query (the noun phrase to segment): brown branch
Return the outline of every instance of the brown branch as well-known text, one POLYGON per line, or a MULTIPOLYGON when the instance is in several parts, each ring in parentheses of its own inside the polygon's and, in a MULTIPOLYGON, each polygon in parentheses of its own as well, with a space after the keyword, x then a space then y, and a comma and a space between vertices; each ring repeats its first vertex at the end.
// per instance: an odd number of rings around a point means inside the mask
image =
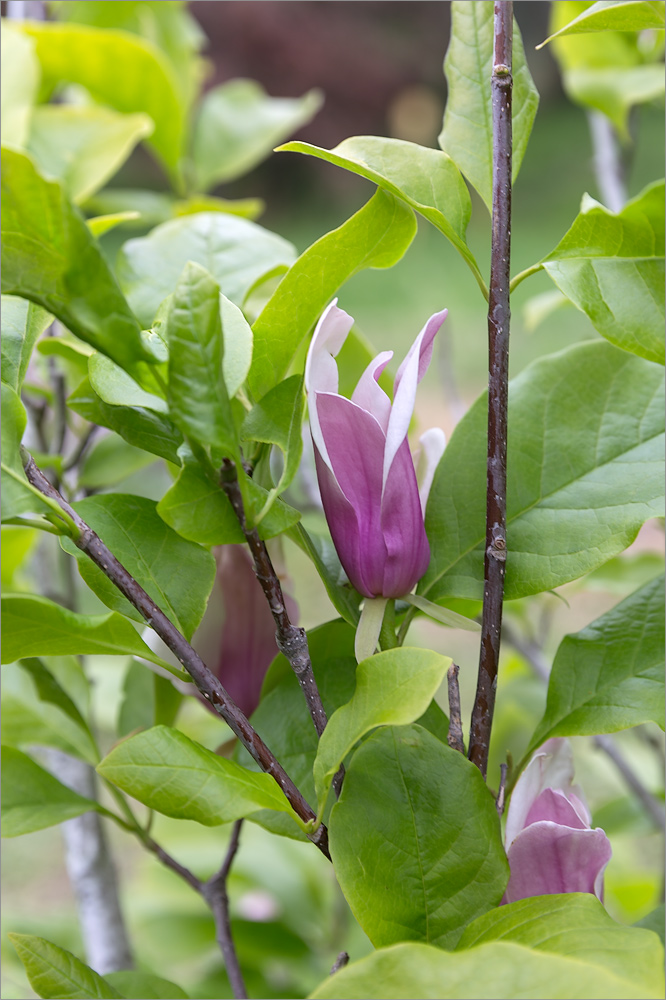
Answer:
MULTIPOLYGON (((179 631, 95 533, 49 482, 28 453, 24 451, 24 465, 27 478, 40 492, 56 501, 61 508, 73 521, 79 534, 73 541, 102 571, 140 613, 147 623, 161 638, 190 675, 198 689, 232 730, 259 766, 276 781, 296 814, 306 823, 316 819, 315 814, 295 784, 218 680, 179 631)), ((323 824, 308 837, 329 860, 327 829, 323 824)))
POLYGON ((226 885, 228 876, 239 845, 240 832, 243 822, 241 818, 234 823, 231 838, 225 859, 219 871, 202 886, 201 892, 211 908, 215 921, 217 940, 223 955, 227 972, 234 996, 238 1000, 244 1000, 248 996, 233 941, 229 912, 229 903, 226 885))
POLYGON ((461 714, 460 694, 458 680, 459 666, 453 662, 447 673, 449 708, 449 726, 447 738, 447 742, 450 747, 464 755, 465 751, 461 714))
POLYGON ((469 758, 486 775, 498 672, 506 555, 506 471, 509 339, 510 313, 509 291, 510 279, 511 183, 512 157, 512 59, 513 3, 509 0, 496 0, 494 7, 494 50, 492 80, 493 146, 493 187, 491 264, 488 319, 489 361, 486 544, 484 564, 484 591, 481 644, 477 687, 471 723, 469 758))
POLYGON ((338 955, 330 971, 330 975, 333 975, 343 968, 348 964, 349 960, 349 954, 345 951, 341 951, 338 955))

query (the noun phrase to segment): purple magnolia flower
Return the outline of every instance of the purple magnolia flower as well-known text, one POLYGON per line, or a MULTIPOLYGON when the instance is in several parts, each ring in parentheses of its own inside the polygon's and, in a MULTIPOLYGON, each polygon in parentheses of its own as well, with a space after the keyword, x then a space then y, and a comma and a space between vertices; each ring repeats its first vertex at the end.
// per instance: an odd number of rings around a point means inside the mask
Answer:
POLYGON ((515 786, 508 810, 505 839, 510 867, 510 878, 502 903, 509 903, 527 897, 550 894, 581 892, 591 893, 603 900, 603 874, 612 854, 609 840, 601 828, 592 829, 590 814, 579 787, 572 785, 574 771, 571 747, 568 740, 553 737, 536 752, 515 786))
POLYGON ((335 299, 326 309, 315 330, 306 363, 305 377, 318 480, 324 509, 338 556, 353 586, 367 598, 397 598, 409 593, 428 567, 430 552, 424 526, 425 506, 435 470, 444 449, 444 434, 439 428, 427 432, 421 437, 423 473, 419 487, 407 436, 415 402, 416 389, 431 360, 434 338, 446 318, 447 310, 434 314, 422 329, 397 372, 393 404, 377 382, 392 355, 389 350, 378 355, 362 375, 350 400, 338 394, 338 370, 335 360, 353 324, 353 318, 337 307, 335 299))

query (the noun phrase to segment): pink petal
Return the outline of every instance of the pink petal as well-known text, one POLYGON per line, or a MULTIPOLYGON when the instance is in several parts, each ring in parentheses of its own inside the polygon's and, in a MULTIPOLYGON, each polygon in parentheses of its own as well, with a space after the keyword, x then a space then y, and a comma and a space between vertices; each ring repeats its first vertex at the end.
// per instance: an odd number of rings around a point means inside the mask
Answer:
POLYGON ((444 432, 439 428, 431 428, 422 435, 420 439, 421 447, 418 456, 416 468, 422 512, 425 517, 427 503, 435 472, 445 450, 446 440, 444 432))
POLYGON ((574 771, 571 747, 567 739, 553 738, 545 743, 533 756, 516 784, 510 800, 506 823, 505 842, 508 848, 524 827, 527 816, 534 802, 546 787, 553 787, 565 790, 571 787, 574 771))
POLYGON ((315 329, 306 360, 305 373, 305 386, 309 396, 309 416, 313 440, 327 461, 326 449, 322 439, 316 402, 316 393, 321 392, 338 393, 338 370, 335 357, 339 352, 354 322, 352 317, 336 306, 336 298, 323 313, 315 329))
POLYGON ((370 363, 361 377, 352 395, 352 401, 372 414, 377 419, 385 434, 391 411, 391 401, 385 392, 378 384, 378 380, 387 364, 393 356, 392 350, 380 354, 370 363))
POLYGON ((387 555, 383 578, 382 594, 386 597, 400 597, 410 592, 427 569, 430 558, 430 549, 425 531, 417 481, 408 441, 404 440, 390 469, 382 497, 381 528, 386 547, 387 555))
POLYGON ((612 854, 610 843, 602 829, 586 830, 574 829, 545 821, 536 823, 523 830, 513 842, 508 852, 511 874, 502 903, 509 903, 527 897, 549 894, 577 892, 589 892, 601 898, 603 872, 612 854))
POLYGON ((589 829, 589 823, 585 822, 578 813, 575 807, 561 789, 546 788, 538 797, 533 804, 526 818, 525 824, 526 828, 532 824, 542 821, 549 821, 575 829, 589 829))

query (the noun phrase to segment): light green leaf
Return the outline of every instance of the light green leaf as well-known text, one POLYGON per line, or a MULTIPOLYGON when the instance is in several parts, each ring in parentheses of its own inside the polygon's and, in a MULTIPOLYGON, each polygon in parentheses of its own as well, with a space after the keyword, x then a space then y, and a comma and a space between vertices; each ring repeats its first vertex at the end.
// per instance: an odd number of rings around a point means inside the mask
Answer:
POLYGON ((632 142, 628 126, 629 112, 633 106, 664 97, 664 67, 662 63, 627 67, 582 67, 563 71, 563 81, 565 90, 570 99, 576 103, 599 110, 608 117, 625 144, 632 142))
POLYGON ((314 766, 314 777, 320 811, 325 803, 332 779, 341 763, 359 739, 376 726, 400 726, 412 723, 423 715, 443 681, 451 660, 432 651, 403 647, 382 652, 361 661, 356 672, 356 689, 352 699, 333 714, 321 736, 314 766))
MULTIPOLYGON (((493 59, 493 3, 489 1, 470 3, 454 0, 451 6, 452 14, 451 40, 444 65, 449 90, 442 131, 439 137, 439 145, 450 156, 480 195, 490 212, 492 208, 492 107, 491 82, 493 59)), ((525 153, 538 105, 539 97, 526 61, 519 29, 514 18, 513 29, 513 96, 512 100, 513 144, 512 176, 515 182, 525 153)))
POLYGON ((136 655, 169 669, 174 669, 159 657, 145 644, 129 621, 117 613, 91 616, 74 613, 43 597, 18 595, 7 595, 2 598, 3 630, 2 663, 10 663, 22 657, 38 656, 102 654, 107 655, 136 655))
POLYGON ((274 492, 278 494, 285 490, 292 481, 298 469, 302 453, 302 427, 304 404, 303 381, 301 376, 295 375, 274 387, 257 403, 247 415, 243 424, 242 435, 245 439, 273 444, 280 448, 284 457, 284 468, 274 492))
POLYGON ((1 526, 1 575, 0 582, 3 591, 19 591, 29 589, 33 586, 22 571, 28 557, 33 553, 37 541, 38 531, 23 527, 1 526))
POLYGON ((614 732, 650 721, 664 726, 664 577, 660 576, 641 588, 578 633, 566 636, 558 649, 550 676, 546 709, 530 743, 527 755, 552 736, 585 735, 614 732))
POLYGON ((208 211, 182 217, 159 225, 147 236, 127 241, 121 249, 117 265, 119 281, 136 315, 145 326, 150 326, 161 302, 172 293, 186 264, 191 261, 206 269, 218 284, 222 293, 237 305, 241 305, 246 294, 257 279, 278 266, 291 264, 296 256, 295 249, 288 241, 252 222, 225 213, 208 211))
MULTIPOLYGON (((324 981, 310 996, 312 1000, 354 1000, 361 997, 371 1000, 402 1000, 407 996, 420 1000, 497 1000, 498 996, 506 1000, 571 1000, 636 1000, 635 977, 619 977, 598 965, 558 955, 547 955, 510 942, 491 942, 463 952, 450 953, 424 944, 401 944, 374 952, 360 961, 352 963, 324 981)), ((656 1000, 662 994, 650 991, 640 994, 647 1000, 656 1000)))
POLYGON ((254 350, 248 385, 259 399, 283 378, 300 344, 313 327, 330 299, 346 280, 366 267, 382 268, 391 267, 404 255, 416 232, 416 221, 411 209, 388 193, 378 190, 370 201, 341 226, 319 239, 301 255, 284 277, 253 325, 254 350))
POLYGON ((665 930, 664 926, 665 920, 665 908, 663 902, 638 922, 633 926, 650 930, 657 934, 663 946, 665 930))
POLYGON ((27 421, 26 411, 17 393, 6 383, 2 381, 1 396, 2 482, 2 519, 5 521, 25 513, 36 513, 41 514, 52 513, 52 509, 46 502, 40 493, 29 484, 24 472, 19 449, 27 421))
POLYGON ((222 370, 223 346, 220 312, 220 290, 213 278, 204 268, 195 263, 187 263, 180 277, 169 306, 166 324, 166 335, 169 345, 169 372, 168 397, 171 416, 185 434, 204 446, 218 450, 229 457, 236 456, 238 449, 235 427, 222 370))
POLYGON ((9 746, 2 746, 2 837, 14 837, 52 826, 96 808, 97 803, 79 795, 65 786, 21 751, 9 746))
POLYGON ((417 725, 395 728, 382 728, 367 739, 355 753, 347 769, 340 799, 331 811, 329 826, 330 847, 337 878, 355 917, 376 948, 407 939, 425 941, 446 949, 455 946, 467 922, 499 904, 509 875, 494 800, 477 768, 463 756, 417 725))
POLYGON ((321 106, 323 99, 320 91, 312 90, 300 98, 270 98, 256 81, 236 78, 209 90, 202 100, 194 130, 192 151, 197 188, 203 192, 220 183, 231 181, 253 169, 272 152, 274 147, 287 136, 296 131, 314 116, 321 106))
POLYGON ((175 719, 184 697, 168 679, 159 675, 142 663, 132 659, 128 668, 123 685, 123 696, 118 715, 117 731, 119 736, 125 736, 139 729, 146 729, 159 724, 172 725, 175 719))
MULTIPOLYGON (((157 511, 161 518, 184 538, 208 547, 216 545, 244 543, 245 539, 234 511, 226 495, 219 486, 208 479, 200 466, 195 464, 186 464, 181 471, 177 480, 158 504, 157 511)), ((282 533, 295 525, 301 514, 278 498, 258 526, 260 537, 267 539, 282 533)), ((269 493, 248 477, 243 485, 254 501, 253 506, 257 511, 262 510, 269 493)))
POLYGON ((147 408, 106 404, 92 389, 89 379, 85 378, 68 398, 68 407, 91 422, 113 430, 129 443, 179 466, 181 462, 177 451, 183 443, 182 433, 169 418, 147 408))
POLYGON ((117 745, 98 766, 98 772, 134 798, 151 808, 171 817, 192 820, 208 826, 215 826, 241 818, 263 808, 294 814, 275 781, 268 774, 254 772, 212 752, 189 739, 179 731, 165 726, 158 726, 130 738, 117 745))
POLYGON ((61 183, 68 197, 76 203, 81 203, 103 186, 117 171, 128 158, 136 145, 153 131, 153 121, 144 114, 123 115, 105 108, 89 106, 43 105, 33 111, 27 148, 42 174, 61 183))
POLYGON ((2 144, 21 149, 25 147, 30 129, 30 122, 39 84, 39 65, 34 52, 34 43, 5 19, 2 24, 1 41, 1 96, 0 131, 2 144))
MULTIPOLYGON (((213 555, 202 547, 184 539, 171 529, 157 513, 155 501, 139 496, 113 493, 89 497, 73 504, 75 510, 93 529, 109 549, 183 634, 189 640, 201 621, 215 577, 215 561, 213 555)), ((94 563, 69 540, 63 540, 63 548, 77 559, 80 573, 86 582, 108 607, 140 622, 145 620, 94 563)))
POLYGON ((128 970, 109 973, 105 976, 106 981, 121 992, 122 996, 128 1000, 188 1000, 188 995, 177 985, 167 980, 149 973, 128 970))
POLYGON ((2 299, 2 337, 0 343, 1 348, 2 380, 18 393, 21 389, 33 349, 37 340, 50 324, 52 317, 42 309, 25 299, 3 294, 2 299))
POLYGON ((57 316, 70 331, 130 371, 141 361, 154 361, 153 355, 142 339, 140 328, 119 289, 115 279, 82 217, 66 198, 60 186, 41 177, 28 157, 7 149, 2 149, 2 290, 29 299, 57 316))
POLYGON ((615 214, 588 197, 584 197, 580 213, 557 247, 544 259, 543 266, 558 288, 582 311, 586 313, 599 333, 618 346, 653 361, 664 362, 663 316, 664 312, 664 181, 650 186, 629 202, 620 213, 615 214))
POLYGON ((568 24, 547 38, 537 49, 556 38, 568 35, 611 30, 616 31, 640 31, 650 28, 664 29, 665 17, 663 0, 601 0, 588 7, 568 24))
POLYGON ((427 219, 446 236, 461 254, 472 271, 485 294, 487 290, 473 255, 466 243, 465 235, 471 212, 471 201, 464 181, 455 163, 446 153, 403 140, 370 136, 357 136, 345 140, 331 151, 303 142, 289 142, 277 151, 292 151, 312 155, 349 170, 374 182, 382 189, 404 202, 427 219))
POLYGON ((88 363, 88 374, 91 387, 104 402, 116 406, 123 406, 135 408, 146 408, 162 414, 168 414, 168 407, 166 400, 155 394, 145 390, 126 372, 103 354, 96 352, 90 356, 88 363))
POLYGON ((121 31, 43 21, 24 23, 22 28, 35 42, 44 81, 52 87, 64 81, 84 86, 96 101, 124 113, 144 113, 154 122, 154 130, 148 142, 173 175, 176 175, 184 138, 184 109, 171 66, 159 50, 150 42, 121 31))
POLYGON ((140 219, 139 213, 134 211, 125 211, 111 214, 95 216, 87 219, 86 222, 90 231, 96 239, 120 225, 140 219))
POLYGON ((430 617, 450 627, 462 629, 468 631, 477 632, 481 630, 481 625, 476 621, 447 608, 436 604, 416 594, 407 594, 402 599, 430 617))
POLYGON ((156 461, 155 456, 130 445, 117 435, 112 433, 99 439, 86 454, 76 482, 80 488, 98 489, 114 485, 121 482, 131 475, 156 461))
MULTIPOLYGON (((587 573, 622 551, 633 541, 643 521, 662 512, 663 482, 663 369, 602 341, 582 343, 531 365, 510 384, 508 421, 512 428, 508 448, 506 596, 511 599, 551 589, 587 573)), ((431 550, 431 564, 418 589, 433 602, 445 597, 478 599, 482 596, 485 507, 487 410, 485 393, 458 424, 435 474, 426 514, 426 524, 431 550)))
POLYGON ((359 605, 362 597, 347 581, 331 539, 329 535, 320 535, 308 531, 299 522, 289 533, 289 537, 306 553, 313 563, 325 587, 330 600, 337 612, 344 620, 355 628, 359 620, 359 605))
POLYGON ((224 345, 223 360, 223 376, 229 399, 233 398, 244 383, 250 368, 252 357, 253 338, 252 329, 239 308, 225 296, 220 293, 220 312, 224 345))
POLYGON ((48 1000, 89 1000, 93 998, 103 1000, 116 1000, 122 997, 108 982, 69 952, 42 938, 33 935, 10 933, 9 937, 25 967, 30 984, 37 995, 48 1000))
POLYGON ((573 893, 527 898, 498 908, 478 918, 467 927, 457 947, 458 951, 477 947, 491 941, 512 942, 542 952, 558 954, 598 966, 621 978, 635 981, 637 992, 663 992, 663 950, 656 934, 616 923, 608 914, 597 898, 593 894, 573 893))

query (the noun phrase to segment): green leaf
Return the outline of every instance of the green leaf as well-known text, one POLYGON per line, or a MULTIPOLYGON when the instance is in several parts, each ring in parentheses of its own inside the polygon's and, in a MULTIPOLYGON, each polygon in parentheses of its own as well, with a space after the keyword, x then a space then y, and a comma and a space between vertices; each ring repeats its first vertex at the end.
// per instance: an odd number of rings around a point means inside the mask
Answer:
POLYGON ((10 933, 9 937, 25 967, 30 984, 37 995, 48 1000, 89 1000, 94 997, 103 1000, 115 1000, 122 997, 108 982, 69 952, 42 938, 33 935, 10 933))
POLYGON ((292 481, 298 470, 302 453, 302 428, 304 404, 303 376, 295 375, 274 387, 257 403, 247 415, 243 424, 242 435, 245 439, 273 444, 280 448, 284 457, 283 471, 273 493, 278 494, 285 490, 292 481))
POLYGON ((1 387, 1 395, 2 481, 2 520, 7 520, 25 513, 52 513, 51 509, 40 493, 29 484, 24 472, 19 449, 27 421, 26 411, 17 393, 3 381, 1 387))
POLYGON ((111 433, 101 438, 86 454, 77 479, 78 488, 97 489, 112 486, 121 482, 136 472, 155 462, 155 456, 131 445, 115 434, 111 433))
POLYGON ((658 935, 663 945, 664 941, 664 902, 653 910, 645 917, 637 922, 634 926, 647 929, 652 931, 658 935))
POLYGON ((253 325, 254 341, 253 362, 248 382, 254 395, 260 398, 283 378, 300 344, 315 324, 330 298, 346 280, 366 267, 382 268, 391 267, 404 255, 416 232, 416 221, 411 209, 388 193, 378 190, 370 201, 341 226, 322 237, 306 250, 291 267, 253 325))
POLYGON ((42 309, 25 299, 3 294, 2 299, 2 337, 0 342, 1 348, 2 381, 8 384, 16 393, 20 392, 26 374, 32 351, 38 338, 49 327, 52 317, 42 309))
POLYGON ((2 145, 9 145, 20 149, 25 147, 30 129, 30 121, 37 95, 40 74, 39 65, 34 52, 34 43, 4 18, 2 25, 0 62, 2 78, 0 91, 1 97, 0 132, 2 145))
MULTIPOLYGON (((191 463, 183 467, 176 481, 158 504, 157 511, 160 517, 182 537, 208 547, 216 545, 244 543, 245 538, 229 500, 219 485, 212 482, 207 478, 201 466, 191 463)), ((260 537, 266 539, 279 535, 295 525, 301 514, 278 498, 258 526, 260 537)), ((268 497, 268 492, 247 477, 244 486, 254 501, 253 506, 257 511, 262 509, 268 497)))
POLYGON ((583 200, 580 213, 557 247, 544 259, 543 266, 558 288, 582 311, 586 313, 599 333, 618 346, 653 361, 664 363, 663 315, 664 311, 664 181, 649 186, 616 215, 587 196, 583 200))
POLYGON ((42 174, 61 183, 68 197, 76 203, 81 203, 103 186, 118 170, 128 158, 136 145, 153 131, 153 121, 144 114, 123 115, 105 108, 90 106, 60 105, 45 105, 35 109, 32 113, 30 135, 26 146, 42 174))
POLYGON ((231 181, 253 169, 272 152, 274 147, 287 136, 311 120, 321 106, 323 100, 320 91, 312 90, 300 98, 270 98, 256 81, 235 78, 208 91, 202 100, 194 130, 192 151, 197 190, 205 191, 220 183, 231 181))
POLYGON ((365 177, 421 214, 445 235, 461 254, 472 271, 485 294, 487 290, 473 255, 466 242, 465 235, 471 212, 471 201, 464 181, 455 163, 446 153, 403 140, 370 136, 357 136, 345 140, 331 151, 303 142, 289 142, 278 150, 309 154, 365 177))
POLYGON ((238 449, 235 428, 222 371, 223 347, 219 300, 220 292, 218 285, 204 268, 195 263, 187 263, 179 279, 169 307, 166 324, 169 347, 169 373, 168 396, 170 413, 184 434, 202 445, 216 449, 230 457, 236 456, 238 449))
POLYGON ((558 37, 589 32, 608 31, 640 31, 650 28, 664 29, 665 17, 663 0, 601 0, 588 7, 568 24, 547 38, 537 49, 558 37))
POLYGON ((376 947, 407 939, 420 940, 446 948, 455 946, 466 923, 498 904, 506 886, 508 870, 495 803, 478 770, 463 755, 446 746, 419 725, 381 729, 366 740, 350 761, 339 801, 332 809, 329 824, 330 848, 339 884, 358 922, 376 947))
POLYGON ((250 368, 252 357, 253 338, 252 329, 239 308, 225 296, 220 293, 220 313, 224 346, 223 359, 223 371, 224 381, 229 398, 233 398, 244 383, 250 368))
POLYGON ((10 663, 22 657, 41 656, 101 654, 106 655, 135 655, 149 660, 169 669, 174 669, 163 661, 147 646, 129 621, 117 613, 91 616, 74 613, 43 597, 18 595, 7 595, 2 598, 3 630, 2 663, 10 663))
POLYGON ((119 281, 136 315, 145 326, 150 326, 161 302, 172 293, 187 262, 195 262, 208 271, 228 299, 240 306, 255 281, 278 266, 291 265, 296 256, 295 249, 288 241, 250 221, 220 212, 201 212, 167 222, 157 227, 147 236, 127 241, 121 249, 117 264, 119 281))
POLYGON ((111 405, 104 402, 91 387, 89 379, 85 378, 68 398, 68 407, 91 422, 113 430, 129 443, 146 451, 165 459, 175 465, 180 466, 178 450, 183 443, 182 433, 171 420, 150 409, 142 407, 111 405))
POLYGON ((25 754, 10 746, 2 746, 2 837, 15 837, 58 824, 97 807, 97 803, 81 796, 69 789, 25 754))
POLYGON ((90 231, 96 239, 120 225, 140 219, 139 213, 132 211, 124 211, 111 214, 95 216, 87 219, 87 225, 90 231))
POLYGON ((149 973, 128 970, 109 973, 105 976, 106 981, 121 992, 122 996, 128 1000, 188 1000, 188 995, 177 985, 167 980, 149 973))
POLYGON ((627 67, 581 67, 562 71, 564 88, 570 99, 576 103, 599 110, 609 118, 623 141, 628 144, 632 141, 628 126, 629 112, 633 106, 664 97, 664 68, 662 63, 627 67))
MULTIPOLYGON (((354 1000, 361 997, 371 1000, 402 1000, 406 996, 418 1000, 462 1000, 472 997, 482 1000, 525 1000, 563 1000, 574 997, 581 1000, 636 1000, 635 977, 619 977, 598 965, 558 955, 547 955, 509 942, 492 942, 463 952, 449 953, 424 944, 401 944, 374 952, 360 961, 352 963, 324 981, 310 996, 312 1000, 354 1000)), ((649 991, 640 995, 655 1000, 662 994, 649 991)))
POLYGON ((21 527, 3 526, 1 530, 1 575, 0 582, 3 591, 19 591, 31 588, 31 583, 26 580, 22 570, 27 559, 33 552, 37 540, 38 532, 29 528, 21 527))
POLYGON ((456 950, 475 948, 490 941, 512 942, 542 952, 558 954, 598 966, 621 978, 635 981, 637 993, 663 991, 663 950, 657 935, 616 923, 608 914, 597 898, 591 894, 574 893, 527 898, 501 907, 481 916, 467 927, 456 950))
MULTIPOLYGON (((168 526, 156 511, 156 502, 136 495, 113 493, 90 497, 73 503, 74 509, 93 529, 118 560, 183 634, 189 640, 200 623, 215 579, 215 561, 213 555, 202 547, 184 539, 168 526)), ((80 573, 85 581, 109 608, 142 623, 144 619, 88 556, 67 539, 63 541, 63 548, 77 559, 80 573)))
MULTIPOLYGON (((661 514, 663 490, 663 433, 662 368, 601 341, 584 343, 533 363, 510 384, 508 421, 512 429, 508 449, 506 597, 511 599, 549 590, 589 572, 629 546, 645 519, 661 514)), ((435 474, 426 514, 426 524, 431 550, 431 564, 418 589, 433 602, 445 597, 479 599, 482 595, 485 510, 487 406, 485 393, 458 424, 435 474)))
POLYGON ((578 633, 566 636, 558 649, 550 676, 546 709, 530 743, 527 755, 552 736, 585 735, 616 732, 652 720, 663 728, 664 720, 664 577, 660 576, 641 588, 578 633))
POLYGON ((78 25, 42 21, 26 23, 23 29, 28 36, 34 39, 44 81, 51 86, 64 82, 75 83, 86 88, 96 101, 124 113, 144 113, 154 122, 154 128, 149 144, 172 174, 176 174, 181 153, 184 135, 184 109, 171 66, 159 50, 151 43, 124 32, 78 25))
MULTIPOLYGON (((491 82, 493 59, 493 2, 467 3, 453 0, 451 38, 444 65, 449 90, 442 131, 439 137, 439 145, 450 156, 480 195, 488 209, 492 211, 492 107, 491 82)), ((512 107, 513 137, 512 178, 516 179, 525 153, 539 101, 539 97, 525 58, 520 31, 514 18, 513 27, 513 103, 512 107)))
POLYGON ((120 367, 103 354, 95 352, 89 356, 88 365, 88 375, 92 389, 96 392, 103 401, 115 406, 125 406, 135 408, 146 408, 162 414, 168 413, 168 405, 165 399, 144 389, 128 374, 120 367))
POLYGON ((154 361, 153 354, 143 342, 139 326, 131 312, 98 246, 81 216, 66 198, 60 186, 41 177, 28 157, 8 149, 2 149, 2 290, 29 299, 55 315, 73 333, 130 371, 140 361, 154 361))
POLYGON ((133 659, 128 667, 123 686, 123 699, 120 706, 117 730, 119 736, 125 736, 139 729, 147 729, 159 724, 172 725, 184 697, 167 678, 161 677, 143 664, 133 659))
POLYGON ((356 689, 352 699, 333 714, 321 736, 314 766, 314 776, 319 808, 325 804, 332 779, 341 763, 360 738, 377 726, 402 726, 413 722, 423 715, 443 681, 451 660, 432 651, 405 647, 383 651, 362 661, 356 670, 356 689))
POLYGON ((315 566, 330 599, 337 612, 344 620, 355 628, 359 620, 359 606, 362 596, 347 582, 330 535, 320 535, 308 531, 299 523, 289 532, 289 536, 309 557, 315 566))
POLYGON ((267 774, 254 772, 214 753, 189 739, 179 731, 165 726, 158 726, 130 738, 117 745, 98 766, 99 773, 131 796, 149 807, 174 818, 193 820, 207 826, 215 826, 241 818, 263 808, 294 814, 275 781, 267 774))
POLYGON ((61 710, 75 723, 88 733, 91 742, 94 748, 94 741, 87 724, 75 702, 61 685, 42 660, 35 658, 28 658, 20 661, 20 667, 28 673, 34 682, 40 701, 57 706, 61 710))

